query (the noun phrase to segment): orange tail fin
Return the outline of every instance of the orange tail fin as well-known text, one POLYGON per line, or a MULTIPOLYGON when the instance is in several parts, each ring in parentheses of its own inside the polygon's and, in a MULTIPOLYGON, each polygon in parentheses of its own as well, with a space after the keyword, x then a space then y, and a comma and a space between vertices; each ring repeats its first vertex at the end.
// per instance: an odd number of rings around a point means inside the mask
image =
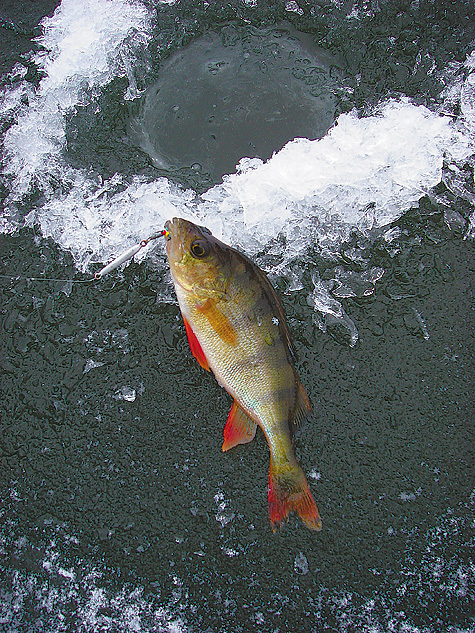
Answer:
POLYGON ((284 463, 275 468, 271 462, 269 477, 268 502, 270 522, 275 532, 286 520, 291 512, 296 512, 308 529, 317 531, 321 530, 322 524, 318 509, 308 486, 304 473, 298 464, 284 463))

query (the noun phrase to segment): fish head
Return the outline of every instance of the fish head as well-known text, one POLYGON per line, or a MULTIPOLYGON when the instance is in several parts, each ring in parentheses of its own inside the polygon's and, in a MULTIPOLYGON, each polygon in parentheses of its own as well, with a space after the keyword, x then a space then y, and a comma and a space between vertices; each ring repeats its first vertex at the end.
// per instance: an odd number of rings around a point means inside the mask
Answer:
POLYGON ((166 250, 171 272, 175 283, 180 285, 183 289, 205 297, 215 296, 226 292, 227 280, 229 276, 226 272, 229 265, 229 248, 212 235, 208 229, 181 218, 174 218, 164 224, 167 231, 166 240, 166 250))

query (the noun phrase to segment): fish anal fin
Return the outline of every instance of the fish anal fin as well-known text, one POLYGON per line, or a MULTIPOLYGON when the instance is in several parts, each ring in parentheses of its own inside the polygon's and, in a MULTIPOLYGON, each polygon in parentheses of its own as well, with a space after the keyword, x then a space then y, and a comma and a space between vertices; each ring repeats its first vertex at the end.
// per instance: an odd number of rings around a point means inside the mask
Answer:
POLYGON ((225 314, 218 308, 214 299, 208 298, 203 305, 197 308, 208 320, 210 324, 222 340, 231 346, 235 346, 237 342, 237 334, 235 329, 225 314))
POLYGON ((283 525, 291 512, 296 512, 307 528, 314 531, 320 531, 322 527, 320 515, 304 474, 302 470, 298 464, 285 463, 275 468, 271 461, 268 495, 269 515, 272 528, 275 531, 283 525))
POLYGON ((207 359, 199 342, 190 325, 188 321, 184 317, 184 322, 190 348, 193 355, 196 359, 202 368, 210 372, 210 368, 207 359))
POLYGON ((223 434, 224 438, 222 447, 222 451, 226 451, 240 444, 244 444, 252 441, 256 433, 257 424, 246 414, 235 400, 229 413, 223 434))

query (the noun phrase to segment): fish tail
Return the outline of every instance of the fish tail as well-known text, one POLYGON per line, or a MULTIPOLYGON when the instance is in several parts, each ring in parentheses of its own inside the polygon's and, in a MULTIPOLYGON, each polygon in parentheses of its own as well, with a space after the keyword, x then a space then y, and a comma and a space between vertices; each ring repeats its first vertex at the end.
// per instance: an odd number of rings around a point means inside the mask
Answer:
POLYGON ((291 512, 296 512, 307 528, 317 531, 321 530, 322 524, 319 512, 308 485, 304 472, 297 463, 286 462, 276 465, 271 461, 269 476, 268 502, 270 522, 274 531, 283 525, 291 512))

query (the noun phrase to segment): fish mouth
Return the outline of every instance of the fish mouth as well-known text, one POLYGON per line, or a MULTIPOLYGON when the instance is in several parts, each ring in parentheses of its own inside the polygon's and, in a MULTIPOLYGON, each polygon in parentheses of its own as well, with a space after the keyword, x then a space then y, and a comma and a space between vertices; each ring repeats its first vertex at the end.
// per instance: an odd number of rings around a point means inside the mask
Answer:
POLYGON ((168 257, 172 261, 180 260, 185 252, 183 221, 181 218, 175 217, 165 223, 165 228, 167 232, 166 237, 166 248, 168 257))
POLYGON ((177 218, 174 218, 171 220, 166 221, 164 227, 167 232, 165 236, 165 240, 169 241, 171 240, 174 234, 175 223, 176 223, 177 218))
POLYGON ((169 235, 167 239, 172 239, 178 237, 186 221, 182 219, 177 217, 173 217, 173 218, 165 223, 165 229, 168 231, 169 235))
POLYGON ((171 252, 178 252, 179 248, 184 253, 187 249, 187 243, 194 237, 203 237, 206 239, 212 235, 210 230, 205 227, 197 225, 188 220, 181 218, 175 217, 170 220, 166 221, 165 226, 166 233, 165 238, 167 242, 167 251, 170 255, 171 252))

